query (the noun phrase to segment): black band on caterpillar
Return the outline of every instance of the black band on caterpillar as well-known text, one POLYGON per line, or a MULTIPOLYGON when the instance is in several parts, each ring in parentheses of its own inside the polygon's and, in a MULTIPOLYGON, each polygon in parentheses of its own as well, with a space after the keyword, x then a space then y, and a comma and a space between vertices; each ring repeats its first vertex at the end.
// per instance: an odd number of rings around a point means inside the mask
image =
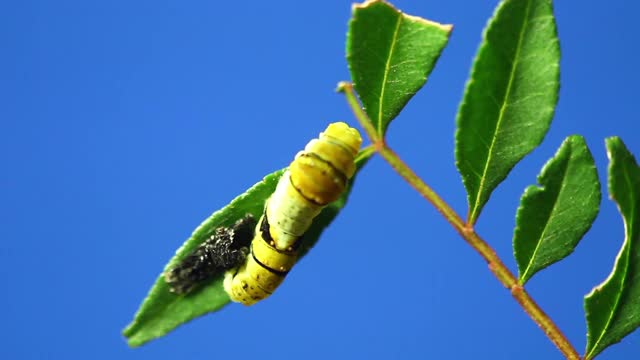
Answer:
POLYGON ((326 205, 338 199, 346 188, 355 171, 355 159, 362 141, 359 132, 344 123, 333 123, 318 138, 310 141, 303 151, 299 152, 279 181, 273 194, 267 199, 259 228, 251 243, 251 254, 238 269, 229 270, 225 275, 224 288, 232 300, 249 306, 271 295, 284 279, 297 260, 297 250, 302 243, 301 239, 312 224, 313 219, 319 214, 326 205))

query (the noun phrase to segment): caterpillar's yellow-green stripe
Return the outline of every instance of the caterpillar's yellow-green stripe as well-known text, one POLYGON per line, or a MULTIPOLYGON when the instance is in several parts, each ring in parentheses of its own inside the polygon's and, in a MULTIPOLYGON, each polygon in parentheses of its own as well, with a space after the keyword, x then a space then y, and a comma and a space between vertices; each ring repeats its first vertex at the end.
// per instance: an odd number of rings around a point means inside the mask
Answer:
POLYGON ((265 204, 265 211, 257 226, 255 235, 251 243, 251 251, 242 265, 226 272, 224 284, 225 289, 233 301, 251 305, 269 296, 280 284, 297 259, 297 249, 301 236, 307 231, 313 220, 326 205, 338 199, 346 187, 355 170, 355 158, 363 141, 358 131, 344 123, 331 123, 318 138, 310 141, 303 151, 299 152, 279 181, 274 192, 265 204))

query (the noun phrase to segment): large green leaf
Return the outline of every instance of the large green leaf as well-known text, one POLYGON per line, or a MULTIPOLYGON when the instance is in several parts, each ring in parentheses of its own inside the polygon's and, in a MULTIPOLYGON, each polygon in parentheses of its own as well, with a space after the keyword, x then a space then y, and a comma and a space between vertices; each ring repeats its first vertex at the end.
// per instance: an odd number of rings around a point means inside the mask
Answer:
POLYGON ((495 188, 508 174, 518 161, 540 144, 549 127, 558 97, 559 83, 559 64, 560 54, 551 0, 508 0, 502 2, 489 22, 474 63, 457 118, 456 147, 456 164, 461 175, 467 192, 469 206, 468 223, 473 224, 495 188))
POLYGON ((608 156, 610 160, 608 186, 610 197, 616 202, 624 221, 625 237, 622 247, 616 259, 612 272, 606 280, 586 295, 584 303, 588 330, 586 352, 585 359, 591 359, 609 346, 620 341, 624 337, 640 326, 640 168, 633 156, 618 137, 611 137, 606 140, 608 156))
POLYGON ((414 94, 423 86, 448 40, 452 27, 448 25, 443 25, 417 17, 406 15, 384 1, 374 0, 354 5, 348 32, 346 46, 347 59, 354 86, 361 100, 365 110, 380 135, 384 134, 390 121, 394 119, 414 94))
POLYGON ((553 157, 546 163, 538 177, 540 187, 533 185, 528 187, 522 196, 516 218, 516 228, 514 234, 514 251, 519 271, 519 280, 522 285, 537 272, 569 255, 574 249, 582 237, 590 228, 597 215, 601 198, 600 185, 593 158, 582 136, 573 135, 567 138, 553 157))
MULTIPOLYGON (((132 322, 124 329, 123 334, 127 339, 130 346, 136 347, 156 338, 164 335, 178 326, 197 317, 220 309, 231 301, 222 286, 223 273, 217 278, 212 280, 210 284, 186 296, 177 295, 171 292, 161 274, 152 287, 148 295, 141 305, 132 322)), ((165 267, 165 270, 171 268, 211 235, 219 226, 229 226, 248 213, 252 213, 257 220, 263 212, 264 202, 273 192, 278 181, 285 170, 279 170, 267 176, 244 193, 233 200, 225 207, 215 212, 196 229, 165 267)), ((340 199, 330 204, 318 215, 305 235, 299 251, 300 257, 304 256, 307 252, 318 240, 321 233, 332 221, 345 204, 352 187, 348 188, 340 199)), ((358 170, 362 168, 372 154, 371 152, 362 152, 357 158, 356 163, 358 170)))

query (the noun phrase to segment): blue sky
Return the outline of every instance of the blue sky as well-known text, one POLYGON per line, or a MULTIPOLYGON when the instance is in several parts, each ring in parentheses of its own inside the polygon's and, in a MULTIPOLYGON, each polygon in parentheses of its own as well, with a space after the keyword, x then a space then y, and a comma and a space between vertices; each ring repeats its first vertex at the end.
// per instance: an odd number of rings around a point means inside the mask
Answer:
MULTIPOLYGON (((0 13, 0 166, 0 268, 2 321, 0 359, 310 358, 433 359, 561 359, 560 354, 486 269, 486 265, 457 235, 447 223, 378 157, 361 172, 348 205, 310 254, 301 261, 273 297, 249 309, 236 304, 192 322, 139 349, 129 349, 120 334, 168 259, 203 219, 271 171, 286 166, 296 152, 330 122, 340 120, 356 124, 342 96, 333 92, 337 81, 349 79, 344 54, 344 39, 351 6, 349 1, 301 2, 113 1, 24 1, 3 3, 0 13)), ((601 177, 606 174, 605 136, 620 135, 633 153, 640 154, 636 85, 640 82, 637 16, 640 6, 633 1, 579 2, 558 1, 555 6, 562 51, 560 100, 551 130, 540 147, 519 164, 490 200, 478 222, 478 230, 515 273, 510 240, 519 196, 567 135, 583 134, 595 157, 601 177)), ((393 4, 408 13, 455 25, 452 37, 427 85, 389 128, 389 144, 460 214, 466 214, 466 196, 453 160, 454 119, 473 56, 496 1, 397 1, 393 4)), ((586 344, 582 297, 607 276, 623 238, 623 226, 614 204, 604 197, 599 218, 570 258, 533 277, 527 289, 581 352, 586 344)), ((640 332, 602 353, 601 359, 629 359, 638 356, 640 332)))

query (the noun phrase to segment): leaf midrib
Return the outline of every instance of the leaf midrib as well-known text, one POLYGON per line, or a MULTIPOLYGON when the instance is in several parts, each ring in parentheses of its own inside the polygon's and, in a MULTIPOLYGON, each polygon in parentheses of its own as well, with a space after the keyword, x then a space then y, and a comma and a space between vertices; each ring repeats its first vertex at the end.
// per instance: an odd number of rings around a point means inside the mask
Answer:
MULTIPOLYGON (((585 355, 585 359, 591 359, 596 349, 597 350, 600 343, 609 329, 615 313, 617 313, 624 288, 618 294, 611 312, 604 327, 600 333, 600 335, 587 355, 585 355)), ((637 198, 628 172, 624 171, 624 177, 633 199, 637 198)), ((628 274, 629 265, 628 261, 632 251, 628 250, 626 258, 627 264, 620 282, 621 288, 626 281, 628 274)), ((632 227, 633 225, 630 221, 628 230, 625 235, 625 245, 631 246, 630 242, 632 241, 633 228, 632 227)), ((636 201, 633 201, 631 206, 630 217, 632 221, 635 217, 636 209, 636 201)), ((623 214, 625 225, 627 224, 623 214)))
POLYGON ((506 92, 500 110, 496 127, 492 138, 490 148, 489 146, 488 158, 485 164, 480 181, 480 185, 477 192, 474 206, 469 215, 469 222, 474 223, 476 218, 482 192, 484 186, 489 165, 491 163, 493 150, 501 124, 503 120, 507 102, 507 100, 510 96, 512 89, 515 73, 519 63, 520 53, 522 47, 523 39, 529 20, 529 16, 531 4, 531 1, 528 1, 527 6, 526 13, 524 18, 523 25, 520 30, 518 38, 518 43, 516 49, 515 59, 511 68, 506 92))
POLYGON ((397 38, 402 20, 402 14, 398 14, 398 18, 392 39, 391 47, 385 64, 385 69, 382 83, 379 97, 378 101, 379 101, 378 111, 377 128, 378 134, 383 134, 382 117, 383 101, 385 92, 386 90, 387 78, 390 71, 390 65, 393 55, 397 41, 397 38))

